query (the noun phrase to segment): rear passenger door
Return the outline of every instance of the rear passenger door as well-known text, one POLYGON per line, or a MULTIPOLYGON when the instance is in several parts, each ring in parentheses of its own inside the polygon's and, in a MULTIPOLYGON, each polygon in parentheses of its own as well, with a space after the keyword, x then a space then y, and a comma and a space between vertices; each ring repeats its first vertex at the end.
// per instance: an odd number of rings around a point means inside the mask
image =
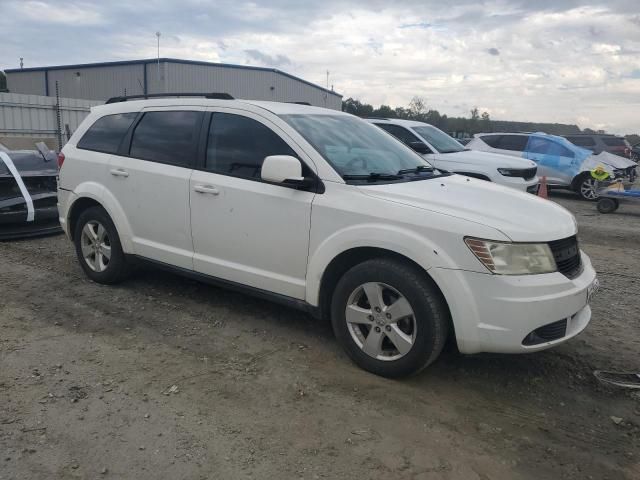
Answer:
POLYGON ((135 254, 164 263, 191 270, 193 253, 189 204, 189 181, 197 154, 198 143, 204 111, 195 107, 174 108, 148 108, 143 110, 128 133, 118 155, 113 155, 110 160, 108 189, 120 205, 129 224, 135 254))
POLYGON ((213 112, 205 122, 206 148, 199 169, 194 171, 191 180, 191 216, 194 252, 194 269, 202 273, 237 283, 299 299, 304 299, 312 200, 316 195, 312 192, 261 181, 261 168, 265 157, 272 155, 291 155, 303 160, 303 176, 312 175, 311 163, 305 157, 303 151, 293 144, 278 127, 262 117, 249 112, 228 109, 213 112))

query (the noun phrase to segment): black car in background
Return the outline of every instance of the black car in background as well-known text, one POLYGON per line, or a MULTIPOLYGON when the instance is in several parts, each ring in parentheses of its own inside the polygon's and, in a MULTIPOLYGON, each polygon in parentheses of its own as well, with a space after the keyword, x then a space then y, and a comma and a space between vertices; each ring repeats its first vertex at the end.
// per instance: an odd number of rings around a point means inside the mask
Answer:
POLYGON ((43 144, 38 144, 38 150, 8 150, 0 147, 0 240, 55 233, 61 230, 58 221, 57 198, 57 155, 43 144))
POLYGON ((572 135, 564 135, 565 138, 575 145, 593 151, 596 155, 604 151, 627 158, 630 158, 631 147, 624 137, 608 134, 574 134, 572 135))

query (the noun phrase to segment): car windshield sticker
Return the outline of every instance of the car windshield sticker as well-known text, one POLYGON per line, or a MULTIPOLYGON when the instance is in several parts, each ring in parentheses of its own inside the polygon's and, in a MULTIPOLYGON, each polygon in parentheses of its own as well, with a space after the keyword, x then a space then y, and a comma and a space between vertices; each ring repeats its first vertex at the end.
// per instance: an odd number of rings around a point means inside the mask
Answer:
POLYGON ((9 171, 13 176, 16 181, 27 206, 27 222, 34 222, 34 207, 32 199, 23 181, 21 176, 10 157, 9 157, 7 153, 0 151, 0 159, 6 166, 9 171))

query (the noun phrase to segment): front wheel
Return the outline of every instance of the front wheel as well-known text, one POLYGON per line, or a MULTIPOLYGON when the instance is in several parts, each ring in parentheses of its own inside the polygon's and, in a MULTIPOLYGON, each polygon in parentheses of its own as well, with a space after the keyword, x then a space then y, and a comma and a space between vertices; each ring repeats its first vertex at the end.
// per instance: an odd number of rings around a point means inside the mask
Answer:
POLYGON ((578 180, 576 184, 576 191, 580 196, 584 200, 590 201, 594 201, 598 199, 597 188, 597 183, 595 179, 591 177, 589 173, 582 175, 578 180))
POLYGON ((420 269, 399 261, 381 258, 367 261, 352 268, 338 281, 332 300, 332 323, 336 337, 347 353, 358 366, 375 374, 387 377, 399 377, 417 373, 435 360, 441 352, 447 338, 449 326, 449 311, 440 293, 420 269))

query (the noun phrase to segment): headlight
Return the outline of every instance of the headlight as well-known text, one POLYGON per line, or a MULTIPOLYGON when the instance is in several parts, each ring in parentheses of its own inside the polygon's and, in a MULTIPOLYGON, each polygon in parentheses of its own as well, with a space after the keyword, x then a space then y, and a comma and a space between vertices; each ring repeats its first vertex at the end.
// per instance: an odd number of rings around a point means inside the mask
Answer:
POLYGON ((467 237, 465 243, 484 266, 494 274, 515 275, 538 274, 556 272, 557 268, 552 251, 546 243, 513 243, 485 240, 467 237))
POLYGON ((498 171, 501 175, 509 177, 518 177, 522 176, 522 170, 520 169, 504 168, 497 168, 498 171))

